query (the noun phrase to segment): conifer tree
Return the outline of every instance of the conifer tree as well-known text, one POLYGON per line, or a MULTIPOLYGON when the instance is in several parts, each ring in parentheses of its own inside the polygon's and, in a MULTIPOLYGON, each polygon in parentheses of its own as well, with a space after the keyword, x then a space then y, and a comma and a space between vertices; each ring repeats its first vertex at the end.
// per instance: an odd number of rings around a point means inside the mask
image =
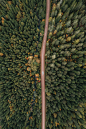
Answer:
POLYGON ((42 0, 40 1, 31 0, 14 1, 16 0, 9 1, 5 0, 7 1, 1 1, 0 6, 0 42, 1 48, 0 57, 2 62, 1 63, 1 68, 0 83, 1 83, 0 90, 1 95, 0 102, 1 102, 0 109, 2 120, 1 119, 2 127, 3 129, 18 128, 24 128, 26 127, 30 129, 30 128, 34 128, 41 127, 41 95, 40 64, 40 54, 43 37, 44 31, 46 11, 46 2, 42 0), (36 89, 37 86, 40 87, 36 89), (28 123, 29 127, 27 125, 28 123))
POLYGON ((84 10, 85 10, 85 5, 84 5, 82 0, 75 1, 69 0, 71 1, 65 0, 64 0, 61 5, 60 5, 59 1, 54 3, 53 2, 51 14, 49 20, 49 31, 48 40, 46 46, 46 75, 46 95, 47 103, 46 101, 47 107, 47 113, 46 111, 47 117, 47 128, 62 128, 60 129, 84 128, 86 127, 85 118, 85 108, 84 104, 86 103, 85 97, 86 98, 85 92, 86 94, 86 83, 85 78, 86 70, 85 65, 86 65, 85 61, 86 59, 85 54, 86 54, 85 39, 86 41, 85 34, 85 28, 86 30, 85 24, 85 16, 86 14, 84 10), (54 119, 50 120, 49 121, 49 117, 51 119, 52 114, 54 119), (54 125, 55 126, 51 127, 51 120, 54 125), (83 23, 82 24, 81 19, 84 19, 83 23), (56 10, 58 10, 57 14, 55 14, 56 10), (48 114, 51 109, 50 115, 48 115, 48 114), (82 111, 78 110, 81 108, 82 111), (55 34, 55 30, 57 30, 56 32, 55 34))
MULTIPOLYGON (((46 10, 46 0, 15 0, 9 1, 5 0, 1 0, 0 7, 0 58, 1 62, 0 89, 0 96, 1 94, 0 103, 0 115, 2 119, 1 122, 3 129, 26 129, 33 129, 41 128, 41 94, 40 59, 40 54, 44 33, 45 22, 46 10)), ((49 21, 48 35, 48 39, 46 44, 45 65, 45 70, 46 74, 45 81, 46 87, 45 91, 46 95, 46 129, 57 129, 55 128, 64 129, 75 129, 86 128, 86 82, 86 42, 85 44, 86 38, 86 6, 84 0, 65 0, 61 1, 57 0, 53 0, 51 3, 51 7, 49 21)))

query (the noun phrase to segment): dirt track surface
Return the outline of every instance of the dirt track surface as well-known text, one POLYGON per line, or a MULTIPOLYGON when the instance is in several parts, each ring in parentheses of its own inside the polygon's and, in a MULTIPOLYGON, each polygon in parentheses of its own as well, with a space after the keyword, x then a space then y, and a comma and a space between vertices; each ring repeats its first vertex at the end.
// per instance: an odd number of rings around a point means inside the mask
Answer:
POLYGON ((46 8, 47 6, 46 11, 46 16, 45 27, 43 40, 42 45, 41 54, 40 52, 41 62, 41 85, 42 93, 41 91, 42 101, 42 129, 45 129, 45 115, 46 117, 45 108, 45 55, 46 43, 47 39, 48 27, 49 16, 50 10, 50 0, 47 0, 47 4, 46 8))

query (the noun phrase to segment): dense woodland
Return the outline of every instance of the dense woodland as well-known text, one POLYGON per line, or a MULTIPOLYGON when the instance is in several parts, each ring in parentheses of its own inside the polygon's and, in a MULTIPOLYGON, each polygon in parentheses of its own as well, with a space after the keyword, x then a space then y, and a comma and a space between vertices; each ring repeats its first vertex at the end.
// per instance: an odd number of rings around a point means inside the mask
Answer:
MULTIPOLYGON (((46 14, 46 0, 15 0, 9 1, 5 0, 1 0, 0 3, 0 65, 0 72, 1 70, 0 79, 0 113, 1 123, 2 129, 41 129, 41 93, 41 80, 40 69, 41 65, 40 58, 40 54, 44 33, 45 22, 46 14)), ((46 129, 86 129, 86 4, 84 0, 63 0, 61 4, 58 0, 51 0, 50 14, 49 21, 48 33, 46 46, 45 63, 45 84, 46 106, 46 129)))

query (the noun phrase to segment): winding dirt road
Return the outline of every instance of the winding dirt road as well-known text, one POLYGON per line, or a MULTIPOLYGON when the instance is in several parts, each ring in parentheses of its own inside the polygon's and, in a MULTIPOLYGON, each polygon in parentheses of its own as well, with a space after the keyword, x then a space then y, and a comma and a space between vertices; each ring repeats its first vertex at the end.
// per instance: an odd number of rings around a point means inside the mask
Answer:
POLYGON ((45 55, 46 43, 47 39, 48 27, 49 16, 50 10, 50 0, 47 0, 46 12, 46 16, 45 27, 43 40, 42 45, 40 56, 41 60, 41 85, 42 93, 41 91, 42 101, 42 129, 45 129, 45 115, 46 117, 45 108, 45 55))

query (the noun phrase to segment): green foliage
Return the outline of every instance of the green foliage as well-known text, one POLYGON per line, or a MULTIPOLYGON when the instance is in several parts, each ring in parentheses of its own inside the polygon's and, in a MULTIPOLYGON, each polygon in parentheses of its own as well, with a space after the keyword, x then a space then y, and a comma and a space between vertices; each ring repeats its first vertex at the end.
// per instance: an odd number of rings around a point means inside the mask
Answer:
POLYGON ((40 33, 44 34, 44 30, 45 22, 41 20, 45 19, 46 13, 45 14, 46 8, 46 2, 42 1, 44 0, 38 1, 32 0, 34 1, 27 0, 17 1, 14 0, 10 1, 1 1, 0 6, 0 47, 1 51, 0 55, 1 63, 1 71, 0 79, 1 83, 0 88, 0 96, 1 94, 0 103, 0 110, 2 121, 1 119, 1 124, 3 129, 17 128, 19 129, 20 128, 24 129, 26 126, 28 119, 29 121, 29 129, 36 126, 40 127, 42 126, 37 123, 41 122, 41 98, 39 99, 37 98, 41 96, 41 91, 40 86, 41 88, 40 75, 40 59, 39 59, 43 37, 43 36, 44 35, 40 36, 40 33), (33 109, 33 113, 32 117, 28 116, 30 115, 33 98, 33 94, 36 95, 35 96, 35 100, 33 109), (39 74, 38 81, 37 79, 36 84, 39 88, 36 90, 35 87, 35 74, 39 74), (29 59, 30 56, 33 56, 34 59, 29 59), (36 52, 36 51, 36 46, 38 50, 38 52, 36 52), (40 27, 39 31, 38 32, 39 25, 40 27), (35 120, 37 121, 35 126, 35 120), (34 91, 36 91, 36 93, 34 94, 34 91), (43 6, 41 5, 44 4, 43 6), (30 72, 31 69, 31 74, 30 72), (39 121, 37 120, 40 119, 39 121))
MULTIPOLYGON (((3 129, 33 129, 31 128, 37 129, 37 128, 41 129, 41 95, 41 91, 40 58, 40 53, 44 34, 46 10, 46 1, 44 0, 38 1, 40 0, 13 0, 9 2, 6 0, 1 0, 0 7, 0 59, 1 63, 0 65, 1 69, 0 82, 0 96, 1 94, 0 103, 0 115, 2 119, 1 124, 3 129), (37 79, 36 84, 37 90, 35 87, 35 75, 38 74, 39 76, 37 79), (35 97, 35 101, 33 102, 33 94, 35 97), (31 106, 34 102, 34 107, 31 106), (29 124, 26 128, 27 122, 29 124), (37 47, 37 52, 35 51, 37 47)), ((46 129, 57 129, 55 128, 64 129, 82 129, 86 128, 86 82, 86 35, 86 11, 85 9, 86 7, 82 0, 63 0, 61 4, 60 4, 59 0, 53 0, 51 2, 48 32, 48 37, 46 45, 45 62, 45 74, 46 72, 45 81, 46 105, 46 129)))
POLYGON ((86 22, 85 17, 86 13, 83 11, 84 7, 82 0, 78 1, 78 4, 76 0, 72 1, 73 0, 67 1, 69 0, 64 0, 60 6, 59 2, 54 4, 58 5, 57 6, 57 8, 51 11, 51 14, 49 20, 49 30, 48 39, 46 47, 46 75, 45 83, 46 87, 47 110, 46 115, 47 113, 47 128, 53 128, 72 129, 72 128, 76 129, 85 128, 85 120, 86 122, 85 115, 85 106, 81 107, 79 107, 80 103, 86 103, 86 99, 85 101, 86 95, 85 96, 86 88, 86 83, 85 78, 86 70, 86 66, 85 62, 86 58, 86 54, 85 39, 86 41, 85 32, 85 28, 86 30, 85 23, 86 22), (51 117, 54 113, 55 114, 53 119, 51 121, 51 117), (51 114, 49 117, 48 115, 50 110, 51 110, 51 114), (53 124, 54 126, 52 127, 50 123, 54 122, 53 124), (82 24, 81 19, 85 19, 84 20, 82 24), (56 10, 58 10, 56 15, 55 12, 56 10), (56 107, 59 107, 59 110, 56 109, 56 107), (53 19, 54 17, 55 21, 53 23, 53 19), (83 12, 85 13, 83 15, 82 11, 83 12), (56 34, 55 30, 57 30, 56 34), (83 10, 82 8, 83 5, 83 10))

